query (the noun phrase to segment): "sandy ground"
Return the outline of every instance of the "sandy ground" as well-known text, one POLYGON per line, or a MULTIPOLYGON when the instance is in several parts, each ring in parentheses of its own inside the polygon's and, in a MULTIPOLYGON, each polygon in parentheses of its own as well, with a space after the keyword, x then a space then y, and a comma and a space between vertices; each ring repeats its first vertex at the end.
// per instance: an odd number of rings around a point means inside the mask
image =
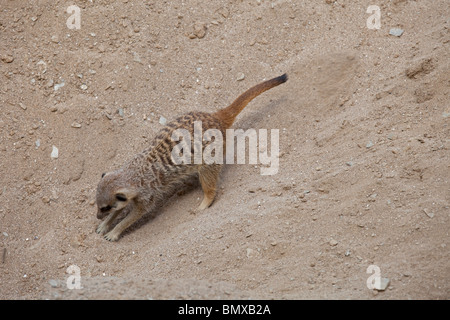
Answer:
POLYGON ((0 173, 0 299, 196 299, 450 299, 450 203, 449 4, 447 0, 301 1, 205 1, 24 1, 0 0, 0 173), (201 213, 191 214, 202 198, 200 187, 171 198, 155 218, 142 219, 113 244, 97 234, 95 191, 102 172, 117 168, 146 147, 159 129, 161 115, 169 121, 188 111, 219 111, 252 85, 287 72, 290 81, 257 97, 239 116, 234 128, 279 129, 280 153, 279 173, 271 176, 260 175, 260 165, 228 165, 222 172, 218 197, 212 206, 201 213), (367 288, 368 268, 374 264, 391 283, 384 292, 367 288), (378 5, 381 13, 381 28, 375 31, 366 27, 368 5, 378 5), (75 3, 80 9, 80 29, 68 29, 66 8, 75 3), (66 284, 68 266, 78 266, 82 288, 70 290, 66 284), (405 30, 400 37, 388 34, 392 27, 405 30), (58 149, 58 158, 50 157, 54 146, 58 149))

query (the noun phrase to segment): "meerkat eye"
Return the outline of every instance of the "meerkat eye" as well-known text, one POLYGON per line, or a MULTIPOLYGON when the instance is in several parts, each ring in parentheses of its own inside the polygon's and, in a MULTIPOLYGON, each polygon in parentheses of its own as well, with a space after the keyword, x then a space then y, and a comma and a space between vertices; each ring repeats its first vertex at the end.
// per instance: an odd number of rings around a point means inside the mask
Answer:
POLYGON ((102 173, 101 178, 103 178, 104 177, 106 173, 102 173))
POLYGON ((123 202, 127 201, 127 199, 125 195, 123 194, 119 194, 121 193, 117 194, 116 193, 116 198, 118 201, 122 201, 123 202))
POLYGON ((106 212, 110 211, 112 207, 108 205, 108 206, 100 208, 101 213, 102 212, 106 212))

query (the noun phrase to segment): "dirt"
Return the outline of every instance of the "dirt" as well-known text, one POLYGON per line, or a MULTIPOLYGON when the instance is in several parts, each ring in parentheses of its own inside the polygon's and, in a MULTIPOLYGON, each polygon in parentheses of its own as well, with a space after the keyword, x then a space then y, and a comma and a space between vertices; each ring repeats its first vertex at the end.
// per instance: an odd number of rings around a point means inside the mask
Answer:
POLYGON ((209 1, 206 7, 203 1, 21 1, 1 0, 0 9, 0 142, 0 284, 0 299, 261 299, 450 299, 450 183, 450 109, 449 8, 447 0, 313 1, 209 1), (290 81, 255 98, 240 115, 233 128, 279 129, 280 149, 279 172, 274 175, 260 175, 260 165, 227 165, 221 176, 218 196, 210 208, 194 215, 191 210, 201 202, 202 192, 198 187, 170 199, 155 218, 142 219, 116 242, 108 242, 94 232, 97 227, 95 193, 101 173, 117 168, 146 147, 159 129, 161 115, 169 121, 188 111, 219 111, 252 85, 287 72, 290 81), (375 4, 381 9, 381 29, 367 28, 368 6, 375 4), (367 283, 374 274, 372 264, 389 283, 385 290, 369 289, 367 283), (81 289, 68 289, 69 266, 78 266, 81 289), (69 29, 72 11, 66 11, 70 4, 80 7, 80 29, 69 29), (391 27, 405 30, 400 37, 389 35, 391 27), (54 145, 58 150, 58 157, 51 158, 54 145))

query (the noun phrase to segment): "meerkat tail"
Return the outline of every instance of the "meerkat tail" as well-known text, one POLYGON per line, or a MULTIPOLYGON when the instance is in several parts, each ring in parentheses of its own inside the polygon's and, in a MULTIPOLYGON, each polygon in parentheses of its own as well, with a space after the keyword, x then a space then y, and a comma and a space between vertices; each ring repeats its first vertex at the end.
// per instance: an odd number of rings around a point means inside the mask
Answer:
POLYGON ((278 77, 268 80, 256 85, 245 92, 238 97, 232 104, 225 108, 213 114, 221 120, 222 120, 226 127, 227 128, 231 127, 236 117, 245 107, 250 101, 262 93, 266 91, 287 81, 288 78, 286 73, 278 77))

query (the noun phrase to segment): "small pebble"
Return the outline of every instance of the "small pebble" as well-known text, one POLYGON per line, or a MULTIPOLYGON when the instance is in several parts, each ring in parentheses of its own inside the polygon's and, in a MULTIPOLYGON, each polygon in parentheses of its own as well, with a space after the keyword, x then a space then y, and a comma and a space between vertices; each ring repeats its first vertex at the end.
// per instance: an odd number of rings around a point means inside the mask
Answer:
POLYGON ((64 87, 65 83, 63 80, 61 83, 57 84, 54 85, 54 90, 56 91, 63 87, 64 87))
POLYGON ((252 248, 247 248, 246 251, 247 258, 251 258, 255 256, 256 254, 255 250, 251 249, 252 248))
POLYGON ((424 208, 423 210, 426 215, 430 218, 433 218, 434 217, 434 213, 429 211, 428 209, 424 208))
POLYGON ((12 63, 14 61, 14 57, 10 55, 5 55, 1 57, 1 60, 6 63, 12 63))
POLYGON ((51 158, 56 159, 57 159, 59 155, 59 151, 57 147, 56 146, 52 146, 51 158))
POLYGON ((336 246, 338 243, 339 242, 333 239, 328 243, 332 246, 336 246))
POLYGON ((166 125, 167 121, 167 119, 165 117, 161 116, 160 115, 159 123, 162 125, 166 125))
POLYGON ((207 28, 205 24, 201 22, 196 22, 194 25, 193 35, 198 38, 200 39, 205 37, 207 28))
POLYGON ((50 283, 51 287, 55 288, 59 287, 59 284, 57 280, 52 279, 50 280, 49 281, 49 285, 50 283))
POLYGON ((241 81, 245 79, 245 77, 244 73, 239 73, 236 80, 239 81, 241 81))
POLYGON ((377 281, 375 281, 374 288, 375 289, 379 291, 383 291, 389 286, 390 280, 387 278, 381 278, 379 282, 377 281))
POLYGON ((400 37, 404 32, 404 30, 397 28, 392 28, 391 30, 390 28, 389 34, 395 36, 400 37))

